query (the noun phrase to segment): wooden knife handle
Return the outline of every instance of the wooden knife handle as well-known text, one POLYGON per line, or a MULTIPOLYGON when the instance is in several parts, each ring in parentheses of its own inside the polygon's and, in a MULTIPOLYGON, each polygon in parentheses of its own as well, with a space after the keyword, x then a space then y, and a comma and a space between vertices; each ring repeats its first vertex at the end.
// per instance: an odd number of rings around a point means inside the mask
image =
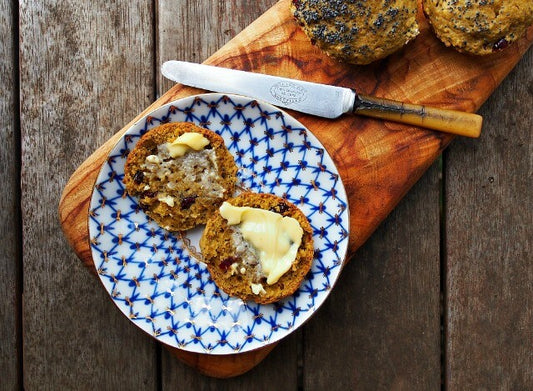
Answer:
POLYGON ((448 133, 475 138, 480 136, 482 124, 482 118, 480 115, 453 110, 443 109, 399 102, 391 100, 356 94, 353 113, 361 115, 413 125, 448 133))

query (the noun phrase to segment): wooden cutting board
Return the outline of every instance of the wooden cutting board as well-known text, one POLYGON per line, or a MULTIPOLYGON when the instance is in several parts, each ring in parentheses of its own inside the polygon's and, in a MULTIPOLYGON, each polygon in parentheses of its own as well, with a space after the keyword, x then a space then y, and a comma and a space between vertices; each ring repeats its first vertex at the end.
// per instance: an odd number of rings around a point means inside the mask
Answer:
MULTIPOLYGON (((354 66, 339 63, 327 57, 311 44, 292 18, 289 9, 290 0, 282 0, 269 10, 206 61, 209 64, 355 88, 361 93, 408 102, 473 112, 478 109, 511 70, 533 42, 533 28, 529 29, 526 37, 503 52, 484 57, 464 55, 445 47, 434 37, 420 11, 420 35, 402 50, 386 59, 367 66, 354 66)), ((352 116, 329 120, 292 112, 295 117, 310 129, 326 148, 335 162, 345 185, 351 210, 348 261, 365 241, 450 142, 454 136, 398 124, 352 116)), ((59 214, 64 233, 78 256, 91 271, 95 272, 90 249, 87 224, 90 197, 96 177, 109 152, 125 131, 140 117, 146 113, 170 101, 203 91, 176 85, 94 152, 74 173, 65 187, 59 206, 59 214)), ((274 348, 275 344, 250 352, 225 356, 216 356, 192 353, 172 348, 172 352, 180 359, 205 374, 217 377, 231 377, 245 372, 255 366, 274 348)))

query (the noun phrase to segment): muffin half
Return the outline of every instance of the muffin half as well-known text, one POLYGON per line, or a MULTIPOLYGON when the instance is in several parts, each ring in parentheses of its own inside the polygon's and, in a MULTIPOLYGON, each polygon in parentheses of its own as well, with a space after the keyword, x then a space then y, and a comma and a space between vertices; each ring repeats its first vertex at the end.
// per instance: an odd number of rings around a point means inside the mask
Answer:
POLYGON ((124 183, 129 194, 138 198, 140 207, 160 226, 170 231, 183 231, 204 223, 224 201, 232 195, 235 189, 237 169, 233 157, 227 149, 222 138, 216 133, 187 122, 165 124, 152 129, 142 136, 128 156, 125 167, 124 183))
POLYGON ((275 302, 294 293, 298 289, 311 267, 314 253, 312 229, 305 215, 294 205, 284 199, 271 194, 261 194, 246 192, 223 203, 208 221, 200 242, 200 247, 206 264, 213 280, 220 289, 230 295, 264 304, 275 302))

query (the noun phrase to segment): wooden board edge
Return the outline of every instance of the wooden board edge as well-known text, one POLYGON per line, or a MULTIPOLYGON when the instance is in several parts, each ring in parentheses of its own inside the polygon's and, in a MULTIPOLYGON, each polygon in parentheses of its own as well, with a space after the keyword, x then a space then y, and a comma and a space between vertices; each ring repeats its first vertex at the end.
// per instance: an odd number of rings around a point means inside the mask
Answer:
POLYGON ((166 346, 170 353, 176 357, 182 362, 194 368, 203 375, 216 378, 225 379, 242 375, 255 367, 277 346, 277 342, 264 347, 243 353, 238 353, 226 355, 213 355, 190 352, 166 346))

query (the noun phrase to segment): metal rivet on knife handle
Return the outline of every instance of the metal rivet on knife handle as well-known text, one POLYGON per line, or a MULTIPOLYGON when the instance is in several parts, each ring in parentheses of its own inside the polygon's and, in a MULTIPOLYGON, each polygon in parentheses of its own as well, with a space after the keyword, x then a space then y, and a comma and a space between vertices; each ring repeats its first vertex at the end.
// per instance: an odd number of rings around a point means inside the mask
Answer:
POLYGON ((381 98, 371 97, 363 95, 356 95, 353 112, 356 114, 413 125, 458 135, 475 138, 480 136, 482 125, 482 118, 480 115, 453 110, 435 108, 421 105, 409 104, 381 98))

